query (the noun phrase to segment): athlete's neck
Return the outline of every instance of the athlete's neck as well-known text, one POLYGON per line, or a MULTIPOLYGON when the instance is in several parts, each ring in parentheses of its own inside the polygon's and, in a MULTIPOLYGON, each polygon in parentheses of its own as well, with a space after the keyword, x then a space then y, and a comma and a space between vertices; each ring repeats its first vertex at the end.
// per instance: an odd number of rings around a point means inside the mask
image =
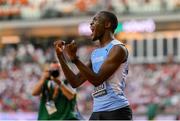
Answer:
POLYGON ((114 36, 112 32, 105 32, 105 34, 99 39, 100 43, 100 46, 103 47, 105 46, 114 39, 114 36))

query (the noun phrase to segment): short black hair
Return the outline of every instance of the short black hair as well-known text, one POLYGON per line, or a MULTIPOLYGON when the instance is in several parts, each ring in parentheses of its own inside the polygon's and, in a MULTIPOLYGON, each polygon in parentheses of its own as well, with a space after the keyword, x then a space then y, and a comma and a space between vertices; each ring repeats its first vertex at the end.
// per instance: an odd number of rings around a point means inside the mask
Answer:
POLYGON ((118 25, 118 21, 117 17, 114 13, 107 11, 101 11, 98 13, 102 14, 111 22, 112 26, 112 31, 114 32, 118 25))

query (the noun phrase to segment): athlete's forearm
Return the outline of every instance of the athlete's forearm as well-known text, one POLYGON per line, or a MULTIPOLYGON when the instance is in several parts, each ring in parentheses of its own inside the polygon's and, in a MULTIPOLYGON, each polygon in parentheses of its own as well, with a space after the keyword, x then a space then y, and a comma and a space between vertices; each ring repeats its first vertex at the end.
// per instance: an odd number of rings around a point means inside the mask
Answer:
POLYGON ((66 78, 69 82, 73 88, 75 88, 79 86, 83 83, 83 80, 81 80, 77 77, 79 76, 76 76, 68 66, 63 54, 62 54, 58 56, 59 61, 61 65, 63 71, 66 78))
POLYGON ((97 74, 94 73, 90 68, 85 65, 77 58, 74 62, 74 63, 77 67, 79 70, 81 74, 85 76, 87 80, 95 86, 97 86, 101 84, 103 82, 99 81, 100 79, 97 74))

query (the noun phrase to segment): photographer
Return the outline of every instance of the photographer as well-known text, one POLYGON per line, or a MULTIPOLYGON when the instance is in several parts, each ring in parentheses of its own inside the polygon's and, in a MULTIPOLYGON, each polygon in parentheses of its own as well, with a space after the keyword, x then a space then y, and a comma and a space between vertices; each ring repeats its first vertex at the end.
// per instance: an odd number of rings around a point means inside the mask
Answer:
POLYGON ((40 105, 38 115, 38 120, 75 120, 77 119, 75 111, 74 111, 76 103, 76 94, 74 90, 68 85, 67 81, 60 81, 59 78, 60 77, 59 64, 56 62, 52 62, 49 67, 49 69, 45 69, 42 76, 38 82, 35 86, 32 92, 32 95, 35 96, 41 96, 40 103, 40 105))

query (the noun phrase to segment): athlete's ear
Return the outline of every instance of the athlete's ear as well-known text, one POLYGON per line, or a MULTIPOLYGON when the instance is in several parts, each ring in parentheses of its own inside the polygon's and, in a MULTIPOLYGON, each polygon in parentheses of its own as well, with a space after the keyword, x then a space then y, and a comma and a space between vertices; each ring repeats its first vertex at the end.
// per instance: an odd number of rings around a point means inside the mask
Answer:
POLYGON ((111 22, 107 21, 105 23, 105 28, 110 28, 111 26, 111 22))

